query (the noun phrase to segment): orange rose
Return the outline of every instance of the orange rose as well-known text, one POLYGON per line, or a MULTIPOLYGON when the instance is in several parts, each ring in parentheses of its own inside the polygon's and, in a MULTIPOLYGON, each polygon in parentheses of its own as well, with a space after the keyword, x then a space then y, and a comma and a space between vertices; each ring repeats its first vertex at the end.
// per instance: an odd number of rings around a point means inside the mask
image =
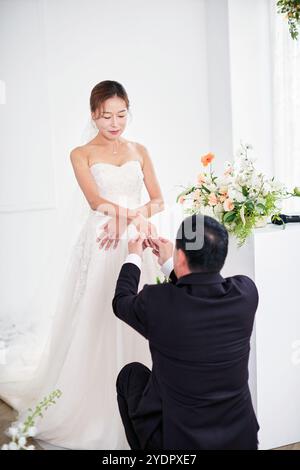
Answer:
POLYGON ((201 161, 203 165, 204 166, 208 166, 208 164, 209 164, 213 161, 215 157, 214 154, 210 153, 208 153, 208 154, 201 157, 201 161))

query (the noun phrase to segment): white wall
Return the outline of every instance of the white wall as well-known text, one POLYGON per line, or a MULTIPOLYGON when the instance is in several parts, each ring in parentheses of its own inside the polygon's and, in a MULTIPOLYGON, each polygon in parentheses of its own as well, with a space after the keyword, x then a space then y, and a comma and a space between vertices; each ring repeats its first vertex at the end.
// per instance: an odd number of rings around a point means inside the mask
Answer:
POLYGON ((252 144, 258 158, 256 165, 269 176, 273 176, 274 172, 272 157, 272 108, 271 65, 270 24, 270 4, 269 0, 253 0, 249 1, 233 0, 228 0, 229 35, 232 108, 232 124, 234 148, 239 145, 241 139, 252 144))
POLYGON ((230 65, 229 30, 228 5, 227 0, 206 0, 206 7, 207 31, 207 63, 209 103, 210 143, 211 150, 215 155, 214 167, 217 172, 223 172, 223 161, 232 159, 233 146, 232 113, 232 107, 231 103, 232 99, 230 65))

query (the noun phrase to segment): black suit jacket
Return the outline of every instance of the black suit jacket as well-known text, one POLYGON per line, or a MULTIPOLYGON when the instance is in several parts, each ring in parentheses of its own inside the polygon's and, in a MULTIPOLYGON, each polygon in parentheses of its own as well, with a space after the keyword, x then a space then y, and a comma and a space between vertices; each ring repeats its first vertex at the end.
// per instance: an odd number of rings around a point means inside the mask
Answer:
POLYGON ((112 304, 115 315, 148 339, 153 363, 152 373, 141 400, 135 420, 138 429, 140 412, 140 427, 138 431, 143 447, 147 448, 147 441, 156 428, 162 425, 163 433, 163 449, 251 449, 256 448, 258 425, 252 405, 248 384, 248 363, 250 347, 250 341, 256 309, 258 304, 258 294, 255 284, 249 277, 242 275, 224 278, 218 273, 192 273, 177 279, 174 269, 170 275, 171 283, 147 285, 137 294, 140 275, 140 269, 132 263, 125 263, 121 268, 112 304))

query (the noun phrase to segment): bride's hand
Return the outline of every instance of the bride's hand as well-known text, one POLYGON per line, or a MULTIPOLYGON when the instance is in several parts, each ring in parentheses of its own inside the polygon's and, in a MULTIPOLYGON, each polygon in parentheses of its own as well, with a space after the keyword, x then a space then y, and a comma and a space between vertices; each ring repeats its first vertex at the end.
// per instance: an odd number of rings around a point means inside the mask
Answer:
POLYGON ((145 234, 146 238, 143 243, 143 245, 146 249, 146 247, 151 247, 148 240, 147 241, 147 237, 150 237, 154 239, 158 237, 156 226, 153 224, 141 214, 139 214, 132 222, 136 227, 137 231, 145 234))
POLYGON ((116 217, 118 218, 113 218, 104 224, 100 228, 103 230, 97 238, 96 241, 99 245, 99 249, 102 249, 105 245, 105 250, 109 249, 112 244, 114 249, 116 248, 122 235, 126 229, 128 225, 128 219, 122 218, 116 217))

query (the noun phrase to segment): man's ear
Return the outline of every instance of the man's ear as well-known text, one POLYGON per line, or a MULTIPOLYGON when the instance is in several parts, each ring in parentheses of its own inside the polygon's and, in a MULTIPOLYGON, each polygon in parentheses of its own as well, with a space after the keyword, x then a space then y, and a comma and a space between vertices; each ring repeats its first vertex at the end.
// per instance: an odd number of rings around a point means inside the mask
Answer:
POLYGON ((180 247, 177 251, 176 262, 177 260, 177 265, 180 267, 184 267, 186 264, 186 257, 184 252, 180 247))

